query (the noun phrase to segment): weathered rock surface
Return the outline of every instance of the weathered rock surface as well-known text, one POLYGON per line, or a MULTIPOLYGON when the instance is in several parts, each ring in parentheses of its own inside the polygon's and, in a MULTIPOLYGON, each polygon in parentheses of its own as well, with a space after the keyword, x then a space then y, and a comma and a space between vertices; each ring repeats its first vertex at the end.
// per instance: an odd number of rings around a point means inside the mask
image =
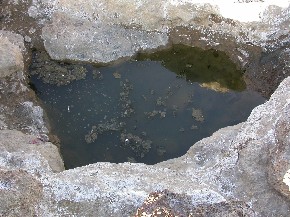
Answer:
POLYGON ((143 50, 157 48, 158 46, 165 45, 168 41, 168 37, 165 33, 143 31, 136 28, 126 28, 126 27, 114 24, 109 25, 96 22, 91 22, 87 20, 81 20, 67 15, 67 14, 55 12, 53 18, 51 25, 47 25, 42 29, 43 34, 42 35, 46 49, 53 59, 63 59, 87 61, 107 63, 118 59, 122 57, 129 57, 134 55, 139 50, 143 50))
POLYGON ((26 172, 22 170, 12 170, 10 169, 8 170, 0 168, 0 195, 1 199, 0 206, 1 207, 0 212, 1 216, 37 216, 37 211, 35 208, 38 204, 39 199, 41 199, 42 195, 42 184, 34 177, 26 172))
POLYGON ((24 47, 23 42, 21 44, 21 39, 23 40, 20 35, 12 34, 8 35, 7 32, 3 31, 0 30, 0 54, 1 52, 0 59, 0 78, 5 77, 12 74, 12 73, 19 72, 23 72, 24 68, 23 58, 22 54, 21 49, 16 43, 20 43, 20 46, 24 47), (11 35, 13 37, 18 37, 18 40, 11 40, 11 35), (9 37, 10 39, 6 38, 9 37))
MULTIPOLYGON (((98 163, 53 174, 47 165, 51 164, 42 157, 38 157, 40 163, 28 164, 28 156, 23 155, 10 158, 12 161, 1 160, 1 169, 6 170, 23 170, 35 179, 34 183, 38 184, 41 192, 39 202, 30 212, 35 211, 40 216, 73 216, 126 216, 138 214, 137 209, 145 208, 143 203, 150 193, 167 190, 170 194, 167 199, 172 200, 171 196, 177 197, 175 201, 184 201, 179 205, 185 207, 188 212, 193 211, 196 216, 207 216, 211 214, 215 216, 222 216, 226 214, 235 215, 242 213, 247 216, 289 216, 290 212, 289 195, 286 182, 282 179, 289 169, 288 149, 289 144, 288 140, 289 128, 287 124, 290 116, 290 78, 286 78, 282 83, 268 102, 254 109, 247 121, 238 125, 221 129, 208 138, 202 140, 194 145, 184 156, 154 165, 124 163, 122 164, 98 163)), ((20 147, 8 143, 8 152, 2 152, 2 159, 6 159, 13 154, 13 147, 20 147)), ((171 209, 172 203, 162 201, 164 210, 171 209)), ((0 199, 0 206, 7 207, 6 203, 0 199)), ((154 205, 150 208, 146 204, 145 209, 154 210, 154 205)), ((30 193, 24 190, 23 194, 29 197, 30 193)), ((2 131, 2 135, 6 135, 11 132, 2 131)), ((41 141, 35 148, 43 145, 41 141)), ((40 156, 44 154, 39 150, 40 156)), ((19 208, 20 204, 14 205, 19 208)))
MULTIPOLYGON (((290 167, 289 151, 290 91, 290 77, 285 79, 268 102, 254 109, 247 121, 238 125, 222 129, 195 144, 184 156, 154 165, 98 163, 62 172, 63 164, 56 147, 47 141, 42 109, 35 104, 35 98, 26 86, 21 57, 23 38, 11 33, 0 31, 0 50, 4 52, 0 64, 1 73, 0 86, 0 174, 0 215, 5 216, 121 216, 138 215, 138 209, 146 208, 154 213, 155 205, 162 204, 165 211, 172 207, 172 202, 179 201, 188 213, 192 212, 197 216, 218 216, 243 214, 250 216, 290 216, 290 210, 290 167), (151 192, 162 192, 166 200, 157 201, 150 208, 145 201, 151 192), (26 135, 15 130, 19 130, 33 135, 26 135)), ((252 88, 269 95, 283 79, 289 75, 289 1, 228 1, 233 10, 226 10, 222 1, 209 0, 207 5, 196 0, 176 1, 172 0, 148 1, 107 1, 33 0, 24 14, 29 13, 39 24, 36 29, 23 29, 26 35, 26 44, 44 26, 42 34, 46 49, 53 58, 61 60, 82 60, 96 62, 108 62, 133 55, 140 50, 153 49, 173 43, 181 43, 204 48, 213 48, 226 51, 232 59, 246 69, 245 77, 252 88), (248 9, 260 9, 253 12, 254 16, 267 9, 260 17, 240 16, 237 12, 245 13, 248 9), (268 7, 271 3, 278 5, 268 7), (255 21, 246 23, 242 21, 255 21)), ((0 18, 14 26, 7 11, 0 18)), ((9 1, 9 5, 18 5, 20 1, 9 1)), ((17 10, 11 14, 17 15, 17 10)))
MULTIPOLYGON (((219 44, 221 48, 226 45, 220 45, 225 37, 230 41, 236 44, 242 44, 251 43, 258 46, 265 47, 265 43, 267 36, 271 34, 273 38, 288 32, 279 28, 279 32, 274 28, 280 25, 285 25, 285 22, 265 22, 269 20, 268 15, 263 16, 263 21, 256 23, 242 23, 237 20, 233 20, 222 17, 220 9, 224 4, 216 4, 210 1, 203 4, 193 1, 186 1, 182 2, 163 0, 156 1, 152 5, 149 0, 140 2, 135 0, 125 1, 100 1, 80 1, 76 2, 68 1, 55 1, 54 4, 46 7, 39 7, 40 3, 35 3, 31 6, 30 15, 36 17, 45 17, 52 20, 50 25, 48 22, 43 29, 42 35, 44 40, 45 47, 52 58, 59 59, 88 60, 94 62, 109 62, 118 59, 122 57, 131 56, 138 51, 155 48, 168 44, 169 42, 166 36, 170 33, 170 30, 180 26, 189 27, 191 32, 187 37, 189 41, 194 40, 199 40, 211 47, 215 47, 219 44), (156 40, 153 40, 151 35, 155 36, 156 40), (195 30, 199 34, 192 34, 195 30), (102 55, 103 58, 98 57, 102 55)), ((271 19, 281 13, 281 10, 269 8, 271 15, 271 19)), ((249 8, 254 6, 246 3, 235 3, 241 6, 248 5, 249 8)), ((281 20, 287 18, 287 11, 281 15, 281 20)), ((241 53, 240 61, 244 61, 242 56, 245 52, 241 53)))
POLYGON ((68 200, 72 203, 76 203, 80 211, 85 207, 94 206, 101 215, 116 216, 125 216, 129 214, 133 214, 133 210, 145 199, 148 193, 166 189, 172 192, 184 194, 192 198, 192 206, 199 204, 214 204, 236 200, 242 201, 249 205, 258 216, 288 216, 290 205, 288 199, 280 194, 289 195, 282 178, 287 171, 290 160, 286 161, 288 142, 278 142, 282 135, 290 134, 287 125, 282 125, 289 119, 290 95, 290 78, 288 78, 280 86, 268 102, 254 109, 248 120, 244 123, 231 127, 221 129, 212 136, 197 143, 183 157, 171 160, 152 166, 148 166, 140 164, 119 164, 99 163, 63 172, 48 178, 50 183, 45 190, 50 199, 55 195, 54 200, 58 201, 56 206, 63 208, 67 206, 64 202, 68 200), (273 167, 280 168, 279 173, 270 171, 273 167), (284 144, 285 148, 277 150, 277 144, 284 144), (285 160, 282 168, 277 156, 285 160), (96 206, 102 200, 102 207, 96 206))
POLYGON ((255 214, 247 204, 238 201, 224 202, 212 204, 199 204, 193 206, 192 202, 192 198, 186 195, 173 193, 167 190, 151 193, 141 207, 139 207, 135 215, 136 217, 147 216, 157 217, 158 216, 186 216, 190 217, 195 216, 222 216, 220 217, 229 216, 254 216, 255 214))
POLYGON ((204 1, 192 0, 178 1, 168 0, 148 1, 138 1, 134 0, 124 1, 107 1, 103 0, 93 1, 74 1, 64 0, 62 1, 33 1, 28 11, 29 15, 37 20, 43 26, 42 33, 45 47, 51 57, 58 60, 77 60, 104 63, 115 61, 124 58, 128 58, 139 52, 148 51, 168 46, 172 43, 180 43, 188 45, 201 47, 207 49, 212 48, 224 51, 240 66, 246 71, 245 76, 248 86, 260 92, 268 98, 283 79, 290 75, 289 62, 290 57, 289 50, 289 25, 290 21, 289 14, 289 0, 274 1, 270 0, 264 1, 230 1, 225 2, 212 0, 204 1))
POLYGON ((51 143, 46 141, 47 137, 44 135, 25 135, 19 131, 11 130, 0 130, 0 142, 1 158, 2 166, 13 169, 26 169, 40 174, 50 172, 59 172, 64 170, 63 162, 59 154, 57 147, 51 143), (46 162, 48 163, 41 163, 46 162), (4 157, 7 156, 7 158, 4 157))
POLYGON ((43 119, 43 111, 41 107, 37 106, 35 95, 27 86, 27 82, 24 73, 24 65, 23 54, 26 53, 22 35, 0 30, 0 48, 1 52, 0 59, 0 129, 15 129, 30 133, 37 135, 38 134, 49 133, 43 119))

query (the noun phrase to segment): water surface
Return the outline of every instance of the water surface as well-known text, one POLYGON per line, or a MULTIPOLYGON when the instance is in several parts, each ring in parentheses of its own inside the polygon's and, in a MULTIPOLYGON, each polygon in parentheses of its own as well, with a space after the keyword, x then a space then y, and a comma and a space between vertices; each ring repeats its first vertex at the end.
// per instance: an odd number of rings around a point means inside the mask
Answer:
MULTIPOLYGON (((206 59, 207 65, 203 68, 200 59, 197 68, 192 58, 177 61, 179 57, 173 58, 175 63, 168 61, 163 56, 163 60, 156 58, 156 53, 151 57, 139 55, 140 61, 132 60, 121 64, 98 68, 91 65, 82 65, 86 72, 85 78, 80 80, 70 82, 66 85, 60 85, 45 83, 39 78, 39 74, 31 76, 31 81, 37 90, 37 94, 43 102, 52 126, 53 133, 57 135, 61 142, 61 152, 67 168, 71 168, 101 161, 120 162, 133 161, 151 164, 181 156, 196 142, 210 135, 217 130, 225 126, 234 125, 246 120, 253 108, 266 100, 254 91, 247 90, 241 77, 240 71, 234 72, 230 65, 219 66, 223 60, 219 58, 221 54, 210 51, 210 58, 206 59)), ((40 69, 44 66, 31 64, 31 72, 40 69)))

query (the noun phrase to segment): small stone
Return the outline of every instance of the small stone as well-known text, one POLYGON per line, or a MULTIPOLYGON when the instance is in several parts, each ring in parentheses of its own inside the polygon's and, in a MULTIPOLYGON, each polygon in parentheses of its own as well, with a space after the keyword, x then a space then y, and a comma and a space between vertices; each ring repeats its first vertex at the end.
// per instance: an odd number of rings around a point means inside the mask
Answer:
POLYGON ((32 39, 28 36, 25 36, 24 38, 25 42, 31 43, 32 39))

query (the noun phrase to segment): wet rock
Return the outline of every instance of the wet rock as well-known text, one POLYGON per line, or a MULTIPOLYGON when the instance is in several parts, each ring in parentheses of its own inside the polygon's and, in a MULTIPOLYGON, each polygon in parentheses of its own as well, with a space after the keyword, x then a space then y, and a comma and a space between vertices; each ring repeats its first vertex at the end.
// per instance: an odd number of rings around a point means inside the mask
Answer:
POLYGON ((85 67, 81 65, 75 64, 67 64, 54 61, 50 59, 48 55, 44 52, 37 52, 35 53, 34 54, 33 61, 30 67, 30 74, 33 75, 38 75, 38 77, 42 79, 44 83, 55 84, 58 86, 62 85, 66 85, 75 80, 85 79, 87 71, 85 67))
POLYGON ((23 45, 23 39, 20 35, 16 35, 16 37, 20 37, 20 41, 18 41, 14 44, 12 39, 12 43, 6 36, 1 35, 2 32, 0 31, 0 54, 1 52, 0 61, 0 78, 8 76, 16 72, 21 72, 24 70, 24 66, 22 52, 21 48, 16 44, 18 43, 22 43, 23 45))

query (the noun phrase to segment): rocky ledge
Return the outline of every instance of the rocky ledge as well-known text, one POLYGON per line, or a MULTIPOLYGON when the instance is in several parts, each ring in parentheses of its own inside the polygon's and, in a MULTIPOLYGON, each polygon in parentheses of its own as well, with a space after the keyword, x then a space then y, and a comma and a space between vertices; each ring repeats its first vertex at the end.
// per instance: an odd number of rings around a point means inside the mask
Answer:
POLYGON ((229 5, 234 9, 254 8, 265 11, 261 18, 240 16, 224 8, 220 1, 209 0, 207 5, 196 0, 178 1, 154 1, 154 5, 148 1, 58 1, 33 1, 13 1, 1 2, 2 6, 0 41, 0 150, 0 216, 7 216, 255 216, 290 216, 290 210, 290 145, 290 77, 286 78, 289 74, 289 1, 280 1, 279 6, 268 6, 273 1, 229 1, 229 5), (138 52, 168 46, 172 43, 181 43, 204 48, 213 48, 226 51, 232 59, 246 70, 245 79, 259 90, 267 95, 282 81, 268 101, 254 109, 246 122, 221 129, 211 136, 195 143, 184 156, 154 165, 131 163, 116 164, 108 163, 98 163, 65 171, 58 149, 50 141, 43 111, 33 93, 28 87, 25 69, 30 47, 41 48, 43 39, 44 47, 53 58, 61 60, 65 59, 100 62, 108 62, 131 56, 138 52), (25 21, 33 22, 17 26, 12 21, 20 9, 25 21))

